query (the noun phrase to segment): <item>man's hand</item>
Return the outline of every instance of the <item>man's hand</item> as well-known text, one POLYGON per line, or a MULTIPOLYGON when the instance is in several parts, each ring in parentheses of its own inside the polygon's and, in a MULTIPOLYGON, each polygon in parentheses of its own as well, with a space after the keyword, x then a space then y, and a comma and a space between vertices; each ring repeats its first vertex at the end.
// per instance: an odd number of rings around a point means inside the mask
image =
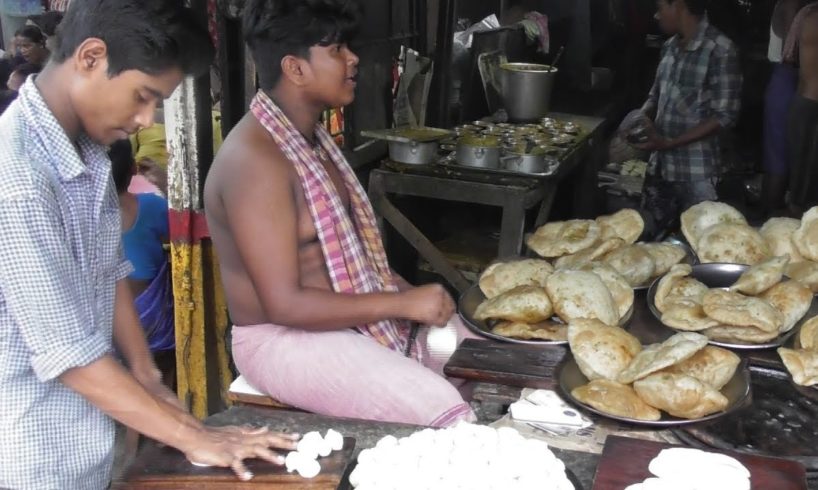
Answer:
POLYGON ((412 290, 402 293, 402 298, 406 305, 406 318, 413 321, 432 326, 445 327, 455 311, 455 304, 451 297, 444 287, 438 284, 431 284, 413 288, 412 290))
POLYGON ((295 450, 300 436, 296 434, 272 433, 265 427, 260 428, 227 426, 228 427, 209 427, 205 426, 198 430, 190 446, 183 450, 187 458, 193 463, 231 468, 240 479, 246 481, 252 479, 253 475, 244 464, 245 459, 259 458, 277 465, 283 465, 285 457, 270 449, 275 448, 286 451, 295 450))
POLYGON ((174 393, 163 383, 161 371, 152 365, 131 369, 131 373, 134 377, 149 393, 166 402, 182 410, 187 410, 183 406, 177 395, 174 393))
POLYGON ((645 117, 643 124, 646 124, 646 129, 645 133, 647 136, 647 140, 640 143, 630 143, 633 147, 643 151, 650 151, 650 152, 667 150, 673 147, 673 142, 669 139, 664 137, 658 133, 655 126, 651 120, 645 117))

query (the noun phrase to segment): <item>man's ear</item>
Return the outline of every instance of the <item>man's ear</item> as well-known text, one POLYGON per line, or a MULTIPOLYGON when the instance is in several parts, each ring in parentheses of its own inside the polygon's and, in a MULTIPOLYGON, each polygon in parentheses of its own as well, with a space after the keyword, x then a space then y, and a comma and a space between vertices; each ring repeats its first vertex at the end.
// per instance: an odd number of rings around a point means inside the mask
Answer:
POLYGON ((286 55, 281 61, 282 76, 287 78, 289 81, 297 86, 303 86, 306 82, 306 77, 308 68, 306 60, 293 55, 286 55))
POLYGON ((88 38, 80 44, 80 45, 75 51, 73 58, 76 70, 82 73, 92 73, 98 70, 102 69, 107 71, 108 67, 107 58, 107 45, 103 40, 96 38, 88 38))

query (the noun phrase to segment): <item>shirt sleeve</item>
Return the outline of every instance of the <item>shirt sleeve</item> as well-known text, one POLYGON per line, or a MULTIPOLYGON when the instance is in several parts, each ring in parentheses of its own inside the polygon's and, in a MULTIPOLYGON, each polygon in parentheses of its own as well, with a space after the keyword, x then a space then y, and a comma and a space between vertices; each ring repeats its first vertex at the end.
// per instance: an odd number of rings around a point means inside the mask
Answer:
POLYGON ((5 199, 0 203, 0 291, 8 309, 26 345, 32 353, 32 367, 37 377, 42 381, 54 379, 69 369, 90 364, 110 352, 110 340, 100 326, 94 324, 94 286, 69 251, 65 238, 57 204, 38 197, 5 199))
POLYGON ((659 80, 657 75, 654 81, 649 92, 648 97, 640 111, 652 120, 655 118, 658 105, 659 87, 659 80))
POLYGON ((741 106, 741 98, 742 77, 736 51, 732 48, 727 48, 721 53, 711 56, 709 73, 712 73, 711 85, 713 93, 711 104, 711 109, 722 128, 730 128, 737 122, 741 106))

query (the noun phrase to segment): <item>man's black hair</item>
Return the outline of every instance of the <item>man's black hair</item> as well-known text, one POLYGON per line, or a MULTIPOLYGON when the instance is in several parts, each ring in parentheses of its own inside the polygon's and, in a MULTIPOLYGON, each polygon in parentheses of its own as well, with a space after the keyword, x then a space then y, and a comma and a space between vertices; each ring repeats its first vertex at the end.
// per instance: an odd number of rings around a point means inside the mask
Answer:
POLYGON ((206 27, 197 20, 192 10, 184 7, 182 0, 73 0, 57 30, 55 48, 51 59, 58 64, 68 59, 84 41, 90 38, 98 38, 106 43, 109 75, 113 77, 126 70, 137 70, 154 75, 175 67, 179 68, 186 74, 198 75, 206 72, 214 56, 214 49, 206 27))
POLYGON ((29 16, 28 19, 36 24, 47 37, 54 36, 58 25, 59 25, 63 18, 63 13, 59 11, 48 11, 41 14, 29 16))
POLYGON ((273 89, 277 84, 281 76, 281 62, 288 54, 309 60, 309 48, 313 46, 328 46, 332 44, 348 42, 358 29, 361 16, 361 8, 356 0, 247 0, 244 9, 244 28, 245 38, 253 57, 258 75, 260 88, 266 91, 273 89))
POLYGON ((15 67, 13 72, 17 73, 25 78, 31 75, 39 73, 42 69, 42 65, 34 63, 26 62, 15 67))
POLYGON ((120 194, 126 191, 129 185, 134 172, 135 161, 130 140, 126 139, 122 139, 113 143, 108 151, 108 155, 111 160, 112 177, 114 182, 117 193, 120 194))
MULTIPOLYGON (((689 12, 694 15, 700 17, 705 15, 710 0, 680 0, 684 2, 689 12)), ((679 0, 667 0, 669 4, 679 0)))
POLYGON ((46 37, 43 33, 39 27, 32 25, 26 25, 19 29, 15 33, 15 37, 22 37, 28 39, 36 44, 40 44, 45 45, 46 37))

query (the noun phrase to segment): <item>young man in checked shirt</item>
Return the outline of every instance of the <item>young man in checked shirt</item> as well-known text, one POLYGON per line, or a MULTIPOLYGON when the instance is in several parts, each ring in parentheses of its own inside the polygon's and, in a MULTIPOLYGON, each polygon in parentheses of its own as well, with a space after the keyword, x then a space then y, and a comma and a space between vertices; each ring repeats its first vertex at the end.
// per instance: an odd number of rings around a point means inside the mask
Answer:
POLYGON ((107 488, 110 480, 114 440, 114 419, 183 452, 192 461, 231 468, 242 478, 251 478, 242 461, 257 456, 278 464, 284 462, 269 447, 294 448, 294 437, 245 428, 206 428, 181 408, 177 398, 163 386, 146 344, 126 278, 132 267, 122 256, 120 216, 106 146, 152 123, 157 102, 170 96, 185 75, 205 72, 214 53, 206 29, 198 25, 181 0, 74 0, 61 28, 52 59, 39 76, 24 83, 19 96, 0 119, 0 387, 0 488, 50 490, 107 488), (126 362, 127 368, 114 359, 114 347, 126 362))
POLYGON ((735 124, 740 111, 740 93, 742 80, 735 48, 732 42, 708 22, 705 9, 707 0, 658 0, 656 17, 663 32, 673 36, 665 43, 654 84, 642 109, 646 117, 647 140, 633 146, 652 152, 648 174, 643 191, 643 204, 648 232, 655 235, 667 230, 685 209, 701 201, 717 199, 714 183, 720 168, 720 154, 719 133, 735 124))

